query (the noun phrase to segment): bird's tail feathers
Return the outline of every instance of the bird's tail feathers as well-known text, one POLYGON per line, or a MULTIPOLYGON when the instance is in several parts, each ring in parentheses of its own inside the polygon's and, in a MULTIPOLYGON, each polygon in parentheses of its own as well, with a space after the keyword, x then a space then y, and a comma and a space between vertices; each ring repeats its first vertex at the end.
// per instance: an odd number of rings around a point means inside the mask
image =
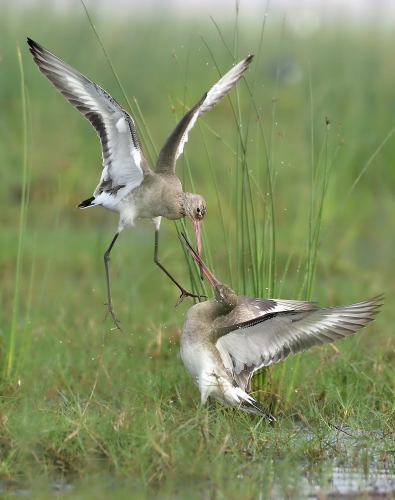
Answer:
POLYGON ((77 208, 81 208, 82 209, 87 208, 95 205, 92 203, 95 199, 94 195, 93 197, 92 197, 81 202, 77 205, 77 208))
POLYGON ((257 414, 263 416, 270 422, 276 421, 275 416, 271 415, 269 411, 262 407, 253 397, 249 395, 240 388, 236 388, 236 393, 240 400, 240 409, 249 413, 257 414))

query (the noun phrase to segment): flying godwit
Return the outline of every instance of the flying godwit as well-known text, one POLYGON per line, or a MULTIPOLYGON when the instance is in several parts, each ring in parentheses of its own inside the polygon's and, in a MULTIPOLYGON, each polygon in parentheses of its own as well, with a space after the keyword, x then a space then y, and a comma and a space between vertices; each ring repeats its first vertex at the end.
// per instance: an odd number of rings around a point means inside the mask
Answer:
POLYGON ((134 121, 128 112, 103 89, 36 42, 28 38, 27 40, 36 63, 43 74, 68 101, 89 120, 100 139, 102 150, 103 168, 99 184, 91 197, 81 202, 78 207, 82 209, 99 205, 118 213, 120 217, 116 233, 104 255, 108 298, 105 319, 111 314, 117 328, 120 328, 114 309, 111 291, 109 265, 111 251, 121 231, 128 226, 132 226, 137 218, 148 218, 153 222, 155 230, 154 262, 165 272, 181 291, 180 302, 185 296, 200 297, 185 290, 172 276, 161 263, 158 255, 159 229, 162 216, 174 221, 187 216, 193 223, 198 253, 201 254, 201 243, 200 238, 201 224, 206 212, 206 204, 201 195, 183 192, 181 184, 175 173, 176 161, 182 152, 190 131, 198 118, 218 103, 220 99, 232 89, 248 67, 253 56, 249 56, 237 64, 217 82, 179 122, 166 140, 158 156, 155 171, 151 170, 144 155, 134 121))

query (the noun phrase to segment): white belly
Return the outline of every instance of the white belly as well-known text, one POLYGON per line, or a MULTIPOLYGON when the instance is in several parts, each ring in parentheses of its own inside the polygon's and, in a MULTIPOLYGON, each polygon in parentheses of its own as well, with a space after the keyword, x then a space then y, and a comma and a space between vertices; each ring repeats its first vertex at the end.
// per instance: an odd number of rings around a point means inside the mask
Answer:
POLYGON ((233 406, 238 405, 240 401, 225 369, 218 361, 218 358, 209 351, 196 344, 189 344, 181 341, 180 349, 183 362, 194 381, 195 385, 199 388, 202 404, 205 404, 209 396, 214 398, 222 402, 233 406))

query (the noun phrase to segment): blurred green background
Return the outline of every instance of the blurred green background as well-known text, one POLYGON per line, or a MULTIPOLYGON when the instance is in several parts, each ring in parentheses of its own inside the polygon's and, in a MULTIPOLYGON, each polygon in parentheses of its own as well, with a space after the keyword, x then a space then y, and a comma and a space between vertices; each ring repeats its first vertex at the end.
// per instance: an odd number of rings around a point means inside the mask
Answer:
MULTIPOLYGON (((246 77, 259 112, 250 110, 251 100, 246 83, 215 107, 189 135, 184 154, 178 161, 177 172, 186 189, 202 194, 207 202, 205 253, 217 277, 241 294, 251 290, 243 283, 241 259, 250 260, 235 250, 239 235, 235 226, 238 128, 233 110, 241 117, 255 180, 254 197, 267 189, 267 158, 260 130, 264 130, 275 180, 274 197, 277 266, 276 289, 285 298, 298 298, 305 256, 311 186, 311 164, 332 163, 324 209, 313 299, 326 306, 361 300, 385 292, 385 307, 377 322, 356 339, 348 339, 339 347, 371 361, 370 367, 393 352, 395 223, 395 134, 383 144, 395 126, 395 65, 393 59, 394 31, 374 24, 328 22, 302 35, 280 16, 267 17, 260 45, 265 10, 261 8, 255 16, 241 17, 237 28, 234 10, 214 23, 207 14, 194 20, 168 15, 152 18, 120 12, 103 14, 91 9, 92 18, 131 103, 138 102, 146 127, 133 107, 149 160, 153 160, 177 120, 220 76, 230 68, 234 61, 227 47, 240 59, 251 53, 256 56, 246 77), (231 272, 228 265, 223 226, 229 239, 231 272), (208 162, 212 163, 219 189, 214 184, 208 162), (349 196, 350 188, 367 165, 365 172, 349 196), (217 194, 225 217, 222 225, 217 194), (285 279, 283 272, 292 253, 285 279), (188 172, 188 165, 193 176, 193 189, 188 172)), ((179 383, 191 401, 198 402, 198 394, 181 365, 177 345, 185 312, 192 303, 188 298, 175 310, 179 292, 153 262, 154 230, 146 219, 123 232, 111 255, 113 298, 124 331, 111 331, 111 321, 102 322, 106 294, 103 255, 115 232, 118 216, 103 209, 76 210, 77 203, 91 196, 101 173, 100 145, 92 126, 41 76, 28 50, 25 37, 31 37, 104 88, 125 107, 125 101, 81 5, 77 2, 72 10, 60 13, 49 4, 17 10, 5 5, 0 20, 0 161, 2 169, 0 188, 1 239, 0 270, 2 360, 6 359, 16 287, 19 304, 16 319, 16 352, 11 378, 3 378, 3 392, 13 396, 1 411, 10 417, 18 394, 26 398, 27 406, 57 400, 57 394, 70 393, 87 400, 101 362, 107 373, 96 388, 103 398, 136 387, 140 398, 147 389, 147 373, 166 393, 179 383), (23 168, 23 129, 21 88, 16 47, 21 49, 27 100, 29 196, 26 227, 23 231, 21 276, 16 280, 23 168)), ((162 219, 160 255, 163 263, 185 286, 190 288, 188 270, 173 222, 162 219)), ((319 361, 300 372, 300 387, 312 380, 319 361)), ((260 231, 265 224, 263 205, 256 203, 256 223, 260 231)), ((308 387, 298 397, 301 404, 315 388, 308 387)), ((385 366, 388 388, 393 377, 392 367, 385 366)), ((33 422, 39 435, 40 416, 34 417, 33 422)), ((21 422, 14 421, 16 436, 21 422)))
MULTIPOLYGON (((331 121, 329 140, 331 151, 344 140, 333 166, 323 218, 324 239, 320 248, 319 277, 323 281, 314 293, 327 302, 326 289, 336 289, 336 276, 347 277, 353 288, 338 298, 352 300, 359 297, 358 289, 376 292, 395 285, 389 281, 384 288, 380 281, 385 274, 390 281, 394 248, 392 213, 394 174, 391 161, 395 141, 390 140, 376 156, 329 231, 325 232, 356 178, 392 128, 395 110, 393 81, 395 69, 390 60, 391 34, 371 27, 346 29, 329 26, 308 37, 301 37, 274 21, 266 24, 260 59, 255 59, 251 72, 258 72, 254 99, 259 104, 263 128, 269 138, 272 131, 272 97, 277 93, 274 123, 274 160, 277 170, 274 202, 280 275, 282 259, 288 257, 293 242, 305 231, 310 187, 311 135, 309 68, 314 102, 314 153, 317 162, 325 135, 325 116, 331 121)), ((101 169, 100 145, 91 126, 54 90, 33 64, 25 42, 26 35, 39 42, 105 88, 125 106, 124 100, 102 51, 83 12, 60 16, 33 11, 25 15, 1 17, 1 154, 4 174, 1 195, 4 242, 1 249, 4 266, 3 311, 9 310, 13 287, 15 243, 21 191, 22 123, 20 84, 16 45, 21 47, 27 89, 29 118, 29 164, 31 179, 24 272, 28 273, 35 259, 35 300, 41 297, 46 306, 49 324, 59 313, 59 305, 65 306, 81 295, 92 300, 89 315, 97 319, 104 285, 102 255, 115 231, 118 216, 98 208, 82 212, 74 209, 78 202, 90 196, 98 181, 101 169), (72 260, 73 264, 59 284, 59 272, 72 260)), ((210 47, 222 73, 233 63, 212 21, 192 23, 179 19, 132 22, 99 17, 94 20, 130 100, 137 99, 157 151, 186 105, 190 107, 219 76, 206 46, 210 47)), ((123 233, 112 258, 116 302, 125 309, 118 314, 139 324, 146 321, 147 299, 157 305, 155 321, 166 321, 175 315, 182 319, 182 307, 175 311, 171 306, 178 292, 151 262, 153 231, 148 221, 141 221, 134 228, 123 233), (150 289, 153 278, 161 285, 150 289)), ((235 124, 231 107, 226 99, 203 119, 220 137, 220 141, 203 126, 203 134, 220 188, 220 197, 227 224, 233 200, 229 191, 236 162, 232 153, 222 142, 235 143, 235 124)), ((219 267, 224 256, 219 213, 202 137, 196 126, 185 149, 197 191, 207 199, 208 211, 204 226, 219 267)), ((171 222, 163 221, 161 259, 186 281, 185 268, 171 222)), ((240 26, 239 57, 258 52, 262 18, 240 26)), ((220 26, 224 38, 232 49, 234 42, 234 23, 225 23, 220 26)), ((261 166, 260 185, 265 183, 265 152, 257 149, 254 153, 261 166)), ((185 159, 181 157, 176 170, 188 190, 192 189, 184 170, 185 159)), ((248 110, 249 102, 241 83, 241 112, 248 110)), ((257 126, 248 132, 253 142, 257 134, 257 126)), ((229 283, 230 277, 218 271, 219 278, 229 283)), ((78 307, 73 316, 89 313, 78 307)), ((153 148, 148 144, 149 157, 155 159, 153 148)))

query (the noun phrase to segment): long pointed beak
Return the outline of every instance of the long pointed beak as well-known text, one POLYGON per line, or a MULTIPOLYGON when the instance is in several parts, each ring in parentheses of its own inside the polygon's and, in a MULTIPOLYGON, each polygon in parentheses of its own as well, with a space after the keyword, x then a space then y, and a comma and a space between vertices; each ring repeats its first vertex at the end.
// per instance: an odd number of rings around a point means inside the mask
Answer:
MULTIPOLYGON (((193 221, 195 236, 197 248, 197 253, 200 259, 201 257, 201 221, 193 221)), ((200 275, 202 281, 203 279, 203 270, 201 266, 199 264, 200 270, 200 275)))
POLYGON ((207 278, 211 285, 214 287, 220 283, 214 276, 207 267, 204 263, 199 255, 195 251, 190 244, 188 240, 185 235, 181 232, 182 239, 180 236, 179 238, 183 245, 199 266, 201 270, 207 278))

